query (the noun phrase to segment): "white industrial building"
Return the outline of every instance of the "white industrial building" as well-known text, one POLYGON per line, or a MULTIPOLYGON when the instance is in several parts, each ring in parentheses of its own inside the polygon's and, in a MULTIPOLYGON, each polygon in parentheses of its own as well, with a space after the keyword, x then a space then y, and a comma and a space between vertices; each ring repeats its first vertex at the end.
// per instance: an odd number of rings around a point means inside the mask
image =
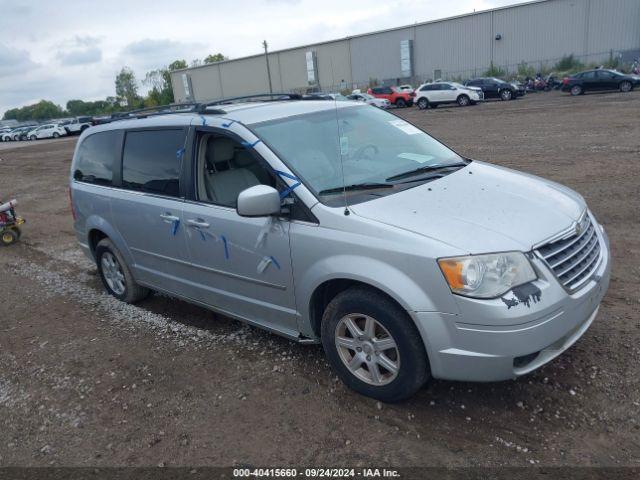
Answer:
POLYGON ((522 61, 536 68, 554 65, 561 57, 571 54, 584 63, 601 62, 613 55, 628 61, 640 56, 640 0, 541 0, 535 1, 329 41, 270 52, 267 56, 260 54, 172 72, 173 91, 177 102, 214 100, 234 96, 268 92, 270 82, 274 92, 304 91, 310 88, 327 91, 335 91, 347 88, 365 87, 373 80, 379 84, 418 83, 426 79, 441 78, 445 79, 464 78, 481 75, 492 64, 512 73, 522 61))

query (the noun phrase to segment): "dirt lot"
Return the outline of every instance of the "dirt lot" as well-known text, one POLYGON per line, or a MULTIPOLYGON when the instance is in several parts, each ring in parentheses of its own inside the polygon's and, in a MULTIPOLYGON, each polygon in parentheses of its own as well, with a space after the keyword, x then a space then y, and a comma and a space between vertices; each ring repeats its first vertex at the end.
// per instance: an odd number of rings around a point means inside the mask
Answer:
POLYGON ((83 257, 73 240, 66 181, 75 139, 63 139, 16 149, 4 144, 0 152, 0 198, 18 197, 20 214, 28 218, 22 243, 0 251, 0 426, 0 465, 317 465, 474 466, 577 465, 640 466, 640 92, 588 95, 577 98, 554 92, 507 103, 491 102, 473 107, 399 112, 467 156, 541 175, 563 183, 581 192, 611 237, 614 261, 613 279, 596 323, 571 350, 535 373, 513 382, 478 384, 433 381, 411 400, 399 405, 383 405, 350 392, 332 375, 319 346, 301 346, 182 302, 156 295, 135 306, 120 304, 103 293, 94 266, 83 257))

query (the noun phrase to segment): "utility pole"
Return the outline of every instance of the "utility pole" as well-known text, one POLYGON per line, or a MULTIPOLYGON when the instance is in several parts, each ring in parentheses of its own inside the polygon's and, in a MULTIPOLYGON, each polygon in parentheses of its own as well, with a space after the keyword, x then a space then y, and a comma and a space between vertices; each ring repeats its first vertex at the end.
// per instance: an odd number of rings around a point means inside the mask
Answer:
POLYGON ((263 48, 264 46, 266 64, 268 80, 269 84, 269 93, 273 93, 271 77, 270 72, 270 67, 268 55, 268 45, 266 40, 264 40, 263 43, 263 48))

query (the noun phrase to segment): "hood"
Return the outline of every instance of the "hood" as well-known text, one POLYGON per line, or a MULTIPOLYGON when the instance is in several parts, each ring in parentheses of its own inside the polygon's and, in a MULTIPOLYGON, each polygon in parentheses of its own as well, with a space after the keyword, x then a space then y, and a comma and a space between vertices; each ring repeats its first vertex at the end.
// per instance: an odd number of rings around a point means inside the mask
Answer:
POLYGON ((478 92, 482 91, 483 90, 479 87, 473 86, 465 86, 466 89, 478 92))
POLYGON ((465 253, 483 253, 512 250, 529 251, 535 245, 571 226, 580 216, 586 207, 584 200, 579 194, 559 184, 537 177, 481 162, 475 161, 467 166, 443 178, 391 195, 367 202, 357 204, 349 208, 357 215, 419 234, 461 249, 465 253))

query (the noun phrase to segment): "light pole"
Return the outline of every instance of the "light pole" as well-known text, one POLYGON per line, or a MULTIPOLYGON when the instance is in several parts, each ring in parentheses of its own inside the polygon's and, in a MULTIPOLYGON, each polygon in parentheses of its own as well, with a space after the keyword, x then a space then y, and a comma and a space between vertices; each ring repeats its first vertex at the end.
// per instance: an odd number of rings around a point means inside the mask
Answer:
POLYGON ((268 55, 268 45, 266 40, 264 40, 263 43, 263 48, 264 46, 266 64, 268 80, 269 84, 269 93, 273 93, 271 77, 270 72, 270 67, 268 55))

